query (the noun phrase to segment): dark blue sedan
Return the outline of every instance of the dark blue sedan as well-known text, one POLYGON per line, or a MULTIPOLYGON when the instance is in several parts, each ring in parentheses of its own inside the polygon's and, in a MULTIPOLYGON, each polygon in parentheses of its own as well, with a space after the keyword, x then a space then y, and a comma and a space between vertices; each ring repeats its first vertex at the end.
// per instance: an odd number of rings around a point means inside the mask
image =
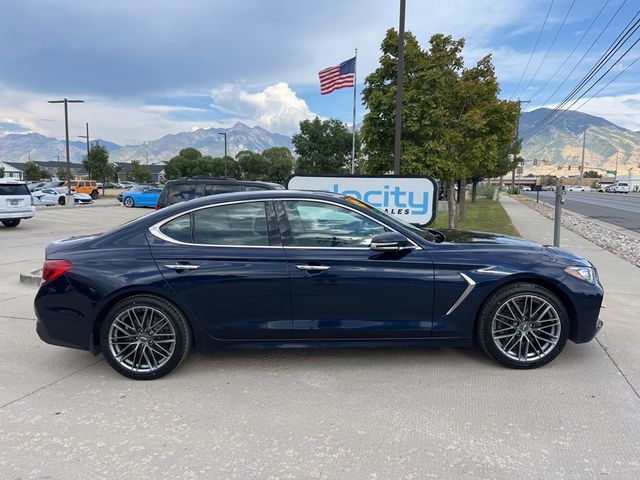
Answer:
POLYGON ((291 191, 261 191, 218 195, 181 203, 155 212, 103 234, 61 240, 47 246, 42 285, 36 297, 37 332, 45 342, 103 353, 110 365, 121 374, 137 379, 159 378, 177 367, 192 348, 198 349, 428 345, 433 346, 469 346, 476 343, 489 355, 510 368, 536 368, 549 362, 560 353, 568 339, 578 343, 591 341, 600 327, 599 312, 604 293, 594 267, 587 260, 552 247, 486 233, 422 229, 407 225, 354 198, 327 193, 291 191))

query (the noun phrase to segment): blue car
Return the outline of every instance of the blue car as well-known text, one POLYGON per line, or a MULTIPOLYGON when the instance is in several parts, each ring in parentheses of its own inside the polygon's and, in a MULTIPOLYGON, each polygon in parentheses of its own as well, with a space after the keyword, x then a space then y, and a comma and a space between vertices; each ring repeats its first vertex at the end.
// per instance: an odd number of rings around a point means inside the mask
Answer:
POLYGON ((568 339, 580 344, 592 340, 602 324, 598 317, 604 293, 595 268, 587 260, 562 250, 514 238, 485 233, 448 230, 420 229, 402 222, 354 198, 330 193, 270 190, 216 195, 176 204, 102 234, 56 241, 47 246, 42 283, 35 300, 38 334, 46 343, 100 352, 117 372, 135 379, 154 379, 169 373, 181 363, 191 349, 392 346, 479 346, 491 357, 510 368, 534 368, 548 363, 560 353, 568 339))
POLYGON ((160 195, 162 191, 162 188, 152 187, 141 189, 139 191, 131 190, 132 191, 123 192, 121 202, 127 207, 156 207, 160 195))

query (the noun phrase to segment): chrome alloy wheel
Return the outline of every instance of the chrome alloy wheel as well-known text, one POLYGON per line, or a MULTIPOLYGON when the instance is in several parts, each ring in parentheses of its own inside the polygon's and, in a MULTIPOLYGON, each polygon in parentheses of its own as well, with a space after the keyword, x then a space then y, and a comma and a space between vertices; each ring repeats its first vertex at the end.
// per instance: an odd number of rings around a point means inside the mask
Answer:
POLYGON ((152 307, 146 306, 132 306, 119 314, 111 324, 108 334, 109 349, 115 360, 124 368, 133 372, 152 372, 162 367, 172 358, 176 345, 176 333, 172 324, 164 313, 152 307))
POLYGON ((541 297, 534 295, 523 294, 510 297, 498 308, 492 320, 491 331, 493 340, 497 348, 506 356, 520 362, 531 362, 542 359, 552 351, 560 339, 561 333, 561 320, 558 312, 550 302, 541 297))

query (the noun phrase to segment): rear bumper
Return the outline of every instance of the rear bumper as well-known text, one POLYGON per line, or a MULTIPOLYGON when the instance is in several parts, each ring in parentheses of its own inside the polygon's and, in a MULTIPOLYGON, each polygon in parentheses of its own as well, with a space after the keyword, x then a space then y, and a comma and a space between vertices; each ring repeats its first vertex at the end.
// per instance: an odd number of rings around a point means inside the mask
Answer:
POLYGON ((28 209, 12 210, 6 210, 0 211, 0 220, 19 219, 27 219, 32 218, 35 214, 35 208, 36 207, 32 206, 28 209))

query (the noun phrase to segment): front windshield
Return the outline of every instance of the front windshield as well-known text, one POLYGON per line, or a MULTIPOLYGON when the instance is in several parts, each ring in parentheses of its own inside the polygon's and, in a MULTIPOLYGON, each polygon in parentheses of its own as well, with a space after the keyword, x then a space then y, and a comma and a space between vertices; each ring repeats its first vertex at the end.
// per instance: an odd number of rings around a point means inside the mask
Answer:
POLYGON ((345 199, 350 202, 360 206, 368 210, 373 211, 382 216, 388 221, 409 231, 429 241, 436 241, 438 237, 443 234, 438 235, 434 229, 423 229, 402 220, 392 215, 381 209, 374 207, 363 201, 351 196, 347 196, 345 199))

